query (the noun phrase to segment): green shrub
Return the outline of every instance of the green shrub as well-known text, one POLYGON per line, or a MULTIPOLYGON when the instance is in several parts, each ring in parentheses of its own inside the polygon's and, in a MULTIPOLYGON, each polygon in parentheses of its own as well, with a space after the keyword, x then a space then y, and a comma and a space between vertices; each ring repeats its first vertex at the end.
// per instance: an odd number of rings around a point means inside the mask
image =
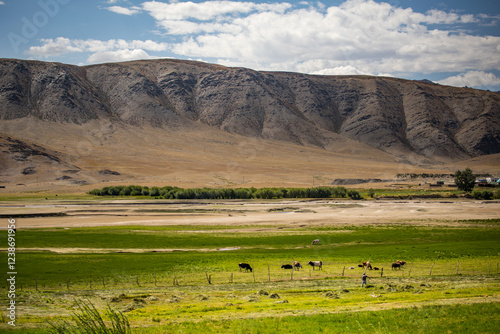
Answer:
POLYGON ((100 313, 91 302, 85 302, 78 300, 76 302, 78 311, 72 314, 73 325, 65 321, 59 324, 49 323, 52 328, 51 328, 48 333, 59 334, 127 334, 132 333, 129 322, 126 316, 121 313, 114 310, 108 306, 105 317, 109 319, 110 325, 106 325, 105 321, 100 313))
POLYGON ((348 190, 348 193, 347 193, 350 198, 354 200, 358 200, 362 199, 362 198, 359 192, 355 190, 350 190, 352 189, 348 190))

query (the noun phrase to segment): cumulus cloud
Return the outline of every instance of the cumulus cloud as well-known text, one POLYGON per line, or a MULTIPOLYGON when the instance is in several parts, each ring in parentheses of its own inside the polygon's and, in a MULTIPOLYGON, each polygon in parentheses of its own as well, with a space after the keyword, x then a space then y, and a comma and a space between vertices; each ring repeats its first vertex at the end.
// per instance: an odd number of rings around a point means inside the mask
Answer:
POLYGON ((27 53, 33 56, 38 56, 46 58, 71 53, 80 52, 78 53, 86 52, 91 53, 87 59, 88 63, 93 63, 142 59, 158 58, 159 57, 150 56, 147 51, 159 52, 166 51, 169 47, 167 43, 160 43, 150 40, 143 41, 139 40, 128 41, 121 39, 113 39, 105 41, 91 39, 85 40, 72 40, 60 37, 55 39, 41 39, 43 45, 30 47, 27 53))
POLYGON ((115 13, 125 15, 132 15, 136 14, 140 12, 138 9, 134 8, 127 8, 119 6, 112 6, 105 8, 108 10, 115 13))
POLYGON ((348 0, 340 5, 327 7, 308 4, 304 7, 293 7, 287 3, 265 4, 230 1, 185 2, 179 3, 145 2, 140 7, 152 16, 167 35, 183 36, 184 40, 171 46, 174 54, 194 58, 214 58, 240 66, 253 66, 260 69, 294 70, 307 68, 309 73, 344 71, 348 69, 352 72, 369 73, 456 71, 471 67, 478 70, 485 70, 500 66, 500 59, 494 55, 500 43, 500 38, 453 34, 447 30, 428 29, 427 25, 454 24, 476 22, 479 18, 469 14, 463 15, 436 10, 423 13, 369 0, 348 0), (323 67, 314 67, 315 62, 323 67))
POLYGON ((148 15, 155 21, 160 32, 158 38, 165 38, 171 42, 111 40, 104 41, 90 40, 70 40, 62 38, 41 40, 41 46, 30 47, 29 54, 37 56, 61 55, 65 52, 90 52, 89 61, 129 55, 150 57, 153 52, 174 57, 217 61, 225 65, 249 67, 260 70, 281 70, 320 74, 358 74, 393 75, 413 73, 455 72, 464 74, 457 77, 486 76, 488 71, 500 70, 500 37, 472 35, 457 27, 473 23, 492 24, 492 17, 481 14, 477 15, 431 10, 424 13, 415 12, 412 8, 402 8, 388 3, 369 0, 347 0, 336 6, 328 6, 318 2, 301 2, 294 4, 283 2, 264 3, 245 1, 163 2, 151 0, 132 7, 112 6, 107 9, 118 14, 131 16, 139 11, 148 15), (448 31, 451 26, 457 31, 448 31))
POLYGON ((456 86, 481 87, 496 86, 500 86, 500 78, 495 75, 495 74, 482 71, 468 71, 468 72, 453 76, 447 78, 438 82, 439 83, 445 85, 456 86))
POLYGON ((28 54, 33 55, 45 57, 57 56, 73 52, 82 52, 82 49, 76 46, 74 42, 67 38, 59 37, 55 39, 41 39, 43 46, 33 46, 28 50, 28 54))
POLYGON ((152 1, 144 3, 140 6, 161 24, 165 21, 174 20, 183 20, 192 19, 205 21, 214 19, 221 20, 233 20, 238 17, 238 14, 247 14, 253 12, 275 12, 282 13, 287 9, 291 8, 291 4, 287 3, 273 3, 269 4, 263 3, 262 4, 250 2, 228 1, 209 1, 198 3, 194 3, 190 1, 186 2, 163 3, 163 2, 152 1))
POLYGON ((345 66, 340 66, 333 68, 326 68, 316 71, 311 72, 311 74, 326 75, 373 75, 373 73, 369 73, 360 71, 360 70, 353 66, 349 65, 345 66))
POLYGON ((87 62, 90 63, 96 63, 117 62, 134 60, 147 59, 152 59, 157 57, 150 56, 147 52, 141 49, 132 49, 134 50, 126 49, 119 49, 121 50, 109 51, 100 51, 95 53, 88 57, 87 62))

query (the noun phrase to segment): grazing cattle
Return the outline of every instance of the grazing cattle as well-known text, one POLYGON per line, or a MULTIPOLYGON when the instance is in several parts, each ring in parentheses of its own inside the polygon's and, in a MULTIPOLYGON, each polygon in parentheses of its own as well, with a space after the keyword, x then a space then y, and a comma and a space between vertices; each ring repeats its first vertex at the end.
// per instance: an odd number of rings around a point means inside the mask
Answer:
POLYGON ((314 241, 313 239, 312 245, 320 244, 320 240, 319 239, 315 239, 314 241))
POLYGON ((308 265, 311 265, 313 268, 314 271, 316 266, 317 267, 321 270, 322 268, 322 261, 310 261, 309 260, 308 265))
POLYGON ((363 262, 362 265, 364 267, 366 267, 371 270, 372 268, 372 267, 369 261, 365 262, 363 262))
POLYGON ((379 268, 377 267, 373 267, 373 270, 379 270, 379 268))
POLYGON ((406 261, 402 261, 398 260, 396 262, 392 263, 392 269, 396 269, 394 268, 401 269, 406 263, 406 261))
POLYGON ((358 267, 362 268, 364 266, 362 264, 358 264, 358 267))
POLYGON ((294 269, 298 271, 300 269, 298 268, 303 268, 301 264, 297 261, 294 261, 293 268, 294 266, 294 269))
POLYGON ((284 264, 286 265, 282 265, 281 268, 284 269, 293 269, 293 266, 289 264, 284 264))
POLYGON ((354 267, 350 267, 349 269, 356 269, 354 267))
POLYGON ((242 269, 245 269, 245 272, 249 272, 248 271, 252 272, 252 269, 250 265, 246 263, 239 263, 239 271, 241 272, 242 269))

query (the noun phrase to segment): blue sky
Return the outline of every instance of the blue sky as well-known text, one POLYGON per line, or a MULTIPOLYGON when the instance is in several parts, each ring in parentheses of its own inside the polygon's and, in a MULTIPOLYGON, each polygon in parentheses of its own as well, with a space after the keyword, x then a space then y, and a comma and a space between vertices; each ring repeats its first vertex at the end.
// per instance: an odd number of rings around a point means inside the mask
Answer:
POLYGON ((400 77, 410 79, 429 79, 442 84, 500 90, 500 1, 471 0, 390 0, 384 1, 362 0, 331 1, 208 1, 64 0, 2 0, 0 4, 0 58, 36 59, 82 65, 138 59, 173 58, 197 60, 231 66, 240 66, 258 70, 289 71, 316 74, 363 74, 400 77))

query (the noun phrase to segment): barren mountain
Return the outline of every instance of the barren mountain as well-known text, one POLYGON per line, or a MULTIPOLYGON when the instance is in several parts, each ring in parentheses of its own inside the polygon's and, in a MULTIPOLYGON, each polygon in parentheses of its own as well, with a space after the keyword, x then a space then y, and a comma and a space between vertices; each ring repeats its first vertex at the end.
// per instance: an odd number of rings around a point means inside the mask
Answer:
MULTIPOLYGON (((232 68, 198 62, 167 59, 79 66, 56 63, 7 59, 0 61, 0 113, 3 153, 15 161, 14 151, 4 148, 22 145, 33 148, 36 144, 43 159, 50 159, 60 153, 62 162, 68 164, 81 158, 81 151, 107 150, 106 155, 118 154, 119 141, 125 140, 127 133, 136 133, 140 138, 127 144, 129 148, 137 145, 143 153, 151 149, 159 153, 158 142, 168 146, 172 138, 200 132, 208 134, 201 141, 216 141, 225 136, 236 142, 254 140, 271 145, 295 145, 297 151, 301 147, 339 153, 346 148, 351 153, 373 149, 384 160, 392 160, 397 163, 430 164, 462 160, 500 152, 500 94, 494 92, 437 85, 429 82, 366 76, 318 76, 295 73, 255 71, 243 68, 232 68), (154 133, 154 140, 143 132, 154 133), (91 138, 86 145, 81 138, 91 138), (67 145, 77 145, 71 151, 67 145), (73 135, 75 142, 70 144, 73 135)), ((99 159, 94 156, 93 165, 99 159)), ((66 165, 63 170, 72 170, 66 165)))

